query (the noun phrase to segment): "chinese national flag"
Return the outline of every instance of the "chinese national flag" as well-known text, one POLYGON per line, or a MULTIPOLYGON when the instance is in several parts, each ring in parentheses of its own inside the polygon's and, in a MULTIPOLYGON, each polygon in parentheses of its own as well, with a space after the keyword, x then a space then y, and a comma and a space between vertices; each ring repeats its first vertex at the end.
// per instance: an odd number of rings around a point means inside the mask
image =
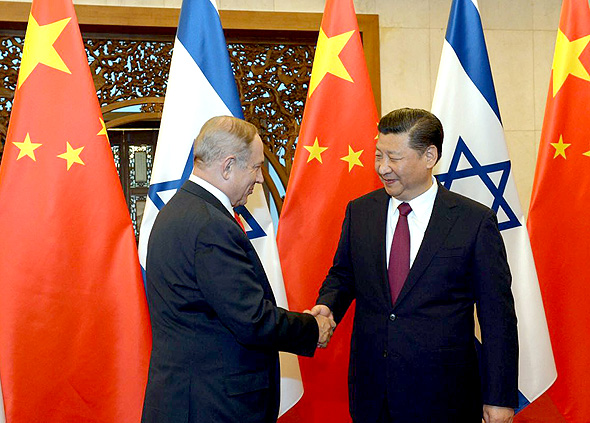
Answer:
MULTIPOLYGON (((346 206, 349 201, 381 186, 374 170, 374 158, 378 118, 368 74, 352 0, 327 0, 318 41, 307 100, 293 166, 279 223, 278 234, 278 245, 289 305, 294 310, 310 309, 315 303, 319 288, 331 265, 340 234, 346 206)), ((279 422, 349 422, 347 382, 350 336, 354 311, 352 307, 339 325, 327 349, 317 351, 313 359, 299 358, 305 394, 296 406, 281 418, 279 422)))
POLYGON ((0 373, 7 423, 66 422, 136 423, 140 420, 151 342, 148 313, 132 227, 113 160, 73 6, 71 0, 34 0, 29 18, 24 49, 0 173, 0 373))
POLYGON ((590 326, 590 274, 588 267, 590 260, 590 223, 588 210, 590 205, 590 8, 588 0, 564 0, 557 38, 529 214, 528 227, 546 313, 558 376, 548 395, 568 423, 588 422, 590 418, 590 338, 587 333, 590 326))

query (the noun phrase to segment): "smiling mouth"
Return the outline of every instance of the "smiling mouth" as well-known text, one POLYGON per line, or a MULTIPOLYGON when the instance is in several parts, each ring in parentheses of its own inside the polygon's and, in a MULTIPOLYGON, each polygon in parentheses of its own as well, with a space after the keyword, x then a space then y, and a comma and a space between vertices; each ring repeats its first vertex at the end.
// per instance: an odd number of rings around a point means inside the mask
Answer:
POLYGON ((381 179, 383 183, 387 184, 389 185, 394 183, 398 181, 398 179, 387 179, 382 177, 381 179))

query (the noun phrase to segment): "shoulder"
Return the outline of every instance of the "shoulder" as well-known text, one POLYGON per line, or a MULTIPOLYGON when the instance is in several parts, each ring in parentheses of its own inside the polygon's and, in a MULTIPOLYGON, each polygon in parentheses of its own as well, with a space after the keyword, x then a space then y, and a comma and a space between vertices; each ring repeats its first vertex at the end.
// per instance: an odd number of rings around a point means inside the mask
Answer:
POLYGON ((349 203, 349 207, 355 207, 368 208, 385 204, 389 201, 389 196, 386 192, 384 188, 379 189, 375 190, 353 200, 349 203))
POLYGON ((452 207, 457 207, 464 212, 482 216, 495 216, 494 211, 487 206, 463 195, 449 190, 441 185, 438 186, 438 192, 435 201, 435 207, 438 205, 452 207))

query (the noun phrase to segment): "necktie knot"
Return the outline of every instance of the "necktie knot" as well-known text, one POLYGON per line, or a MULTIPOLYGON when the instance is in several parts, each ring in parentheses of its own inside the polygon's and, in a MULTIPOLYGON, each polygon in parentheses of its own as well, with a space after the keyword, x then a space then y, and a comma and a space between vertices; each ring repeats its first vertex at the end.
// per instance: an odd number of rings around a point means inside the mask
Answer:
POLYGON ((402 202, 398 207, 398 208, 400 215, 405 216, 406 216, 412 211, 411 207, 408 203, 402 202))

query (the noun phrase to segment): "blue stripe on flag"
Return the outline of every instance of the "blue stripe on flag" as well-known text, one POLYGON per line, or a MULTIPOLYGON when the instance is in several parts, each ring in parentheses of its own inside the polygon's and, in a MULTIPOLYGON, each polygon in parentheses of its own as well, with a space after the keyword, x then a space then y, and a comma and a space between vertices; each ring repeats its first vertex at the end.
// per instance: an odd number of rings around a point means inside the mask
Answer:
POLYGON ((489 104, 500 121, 501 119, 494 86, 480 15, 472 0, 455 0, 452 5, 446 35, 446 39, 457 55, 465 71, 489 104))
POLYGON ((220 54, 220 52, 227 51, 227 47, 217 10, 209 0, 200 0, 194 1, 185 0, 182 6, 179 23, 177 37, 200 68, 211 85, 235 117, 244 118, 228 54, 220 54))

